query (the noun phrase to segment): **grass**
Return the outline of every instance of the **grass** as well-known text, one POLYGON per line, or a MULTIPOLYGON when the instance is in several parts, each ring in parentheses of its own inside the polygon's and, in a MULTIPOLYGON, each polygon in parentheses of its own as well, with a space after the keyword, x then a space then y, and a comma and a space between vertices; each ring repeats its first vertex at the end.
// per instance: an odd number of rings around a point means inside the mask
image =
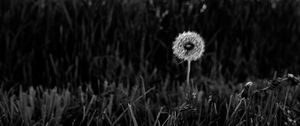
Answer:
POLYGON ((246 1, 234 0, 215 0, 203 1, 187 0, 183 1, 167 0, 51 0, 1 0, 0 5, 0 81, 1 85, 0 96, 0 125, 128 125, 234 125, 299 125, 299 86, 289 79, 286 73, 300 74, 299 45, 300 26, 299 21, 299 0, 250 0, 246 1), (203 36, 207 48, 201 61, 191 63, 191 83, 197 85, 197 101, 186 101, 185 65, 175 58, 172 53, 171 45, 177 35, 188 30, 196 31, 203 36), (253 86, 243 86, 247 81, 253 81, 253 86))
POLYGON ((1 115, 0 124, 3 125, 94 125, 152 125, 156 126, 165 125, 295 125, 299 125, 299 90, 300 78, 294 77, 294 81, 290 78, 288 79, 276 78, 271 81, 265 82, 254 82, 254 84, 238 89, 238 93, 225 94, 220 91, 224 89, 210 89, 199 91, 198 95, 195 101, 191 103, 187 103, 185 98, 187 94, 183 93, 175 93, 180 91, 180 89, 172 91, 160 90, 156 88, 145 89, 142 83, 131 88, 120 85, 116 87, 116 83, 103 82, 107 86, 101 94, 96 94, 90 86, 84 87, 79 87, 73 91, 70 89, 44 89, 41 87, 31 87, 24 91, 22 87, 8 91, 1 90, 0 101, 1 115), (279 84, 274 87, 274 80, 278 80, 279 84), (166 105, 162 102, 167 102, 172 105, 166 105), (298 85, 292 85, 293 83, 298 85))
POLYGON ((1 1, 1 10, 0 14, 1 22, 1 57, 0 74, 2 80, 17 82, 21 82, 25 85, 37 85, 41 84, 50 86, 65 85, 69 82, 77 86, 83 83, 102 81, 132 82, 141 75, 155 81, 168 76, 173 80, 184 80, 185 76, 183 72, 184 65, 177 64, 172 53, 171 45, 178 33, 188 30, 196 31, 203 36, 207 46, 206 53, 202 59, 201 65, 197 65, 201 71, 201 75, 216 79, 223 77, 226 81, 243 82, 250 76, 263 78, 272 76, 275 71, 282 73, 286 70, 294 74, 299 74, 299 59, 294 55, 299 53, 298 46, 299 35, 298 8, 299 4, 298 0, 279 1, 273 9, 271 1, 248 1, 212 0, 205 2, 187 1, 183 2, 146 0, 138 2, 134 0, 123 2, 116 0, 111 1, 103 0, 99 1, 67 0, 57 1, 51 0, 41 1, 28 0, 22 1, 18 0, 10 1, 1 1), (203 13, 198 12, 204 4, 208 7, 203 13), (156 72, 153 77, 149 74, 156 72))

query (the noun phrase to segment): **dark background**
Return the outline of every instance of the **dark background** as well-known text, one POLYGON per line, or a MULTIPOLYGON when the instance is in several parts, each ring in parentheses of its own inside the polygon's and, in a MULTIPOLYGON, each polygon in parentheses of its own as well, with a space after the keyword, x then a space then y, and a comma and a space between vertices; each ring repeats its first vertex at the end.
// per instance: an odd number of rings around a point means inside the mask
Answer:
POLYGON ((206 46, 206 50, 201 60, 192 63, 192 78, 199 79, 206 77, 213 79, 222 78, 229 83, 236 83, 245 81, 250 78, 261 78, 272 77, 275 72, 280 74, 286 72, 298 75, 300 68, 300 45, 299 41, 300 33, 300 11, 299 0, 280 0, 276 2, 269 0, 209 0, 205 1, 195 0, 127 0, 47 0, 43 1, 29 0, 0 0, 0 79, 6 87, 18 84, 26 86, 33 85, 56 86, 78 85, 86 83, 95 83, 99 81, 113 81, 128 84, 137 81, 137 78, 143 77, 149 86, 167 79, 171 82, 178 81, 183 82, 185 78, 185 63, 175 58, 172 53, 172 43, 180 32, 189 30, 197 32, 203 36, 206 46), (208 7, 201 13, 203 6, 208 7))

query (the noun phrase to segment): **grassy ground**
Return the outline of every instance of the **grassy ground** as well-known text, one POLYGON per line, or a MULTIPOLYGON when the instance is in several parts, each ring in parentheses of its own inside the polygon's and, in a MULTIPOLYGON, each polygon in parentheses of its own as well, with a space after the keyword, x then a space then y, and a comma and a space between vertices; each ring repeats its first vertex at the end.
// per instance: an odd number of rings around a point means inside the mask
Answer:
POLYGON ((1 0, 0 5, 0 80, 1 84, 0 97, 0 125, 157 125, 295 125, 299 125, 299 90, 297 85, 300 66, 299 54, 300 14, 300 0, 209 0, 205 1, 187 0, 180 1, 172 0, 25 0, 1 0), (187 88, 185 83, 186 69, 186 64, 173 56, 172 49, 172 43, 177 35, 186 30, 196 31, 202 35, 205 41, 206 47, 204 55, 200 61, 192 62, 191 83, 197 85, 198 92, 196 99, 186 99, 187 88), (253 86, 244 86, 247 81, 253 81, 253 86), (296 77, 291 77, 286 73, 293 73, 296 77))
MULTIPOLYGON (((46 89, 39 87, 31 87, 27 90, 23 90, 22 87, 18 88, 14 88, 8 91, 0 90, 0 104, 1 112, 0 125, 54 125, 92 125, 132 125, 136 126, 141 125, 161 126, 204 125, 244 125, 248 126, 257 125, 270 125, 279 126, 284 125, 295 126, 299 125, 300 108, 299 101, 300 96, 299 91, 300 78, 292 76, 287 76, 280 78, 275 78, 269 81, 253 82, 252 84, 235 86, 235 90, 219 83, 210 83, 205 90, 198 90, 195 98, 191 99, 187 99, 186 88, 184 85, 177 85, 168 90, 160 87, 145 88, 143 80, 132 87, 125 87, 121 84, 105 82, 98 85, 103 85, 103 89, 99 87, 96 93, 90 85, 86 87, 59 89, 61 88, 46 89)), ((163 87, 169 85, 167 83, 163 87)))

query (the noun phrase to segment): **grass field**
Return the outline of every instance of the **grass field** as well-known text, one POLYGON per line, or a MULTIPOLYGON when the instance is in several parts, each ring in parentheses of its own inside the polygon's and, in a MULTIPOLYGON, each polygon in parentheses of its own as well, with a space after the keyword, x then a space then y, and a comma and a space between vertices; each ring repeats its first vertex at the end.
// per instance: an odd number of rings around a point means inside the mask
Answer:
POLYGON ((125 125, 142 126, 180 126, 203 125, 221 126, 225 125, 260 126, 270 125, 275 126, 289 125, 294 126, 300 125, 300 96, 299 91, 300 73, 299 44, 300 36, 300 0, 156 0, 0 0, 0 126, 12 125, 33 126, 46 125, 50 126, 63 125, 94 125, 121 126, 125 125), (205 51, 201 59, 191 63, 191 83, 196 86, 196 98, 192 99, 187 98, 188 87, 186 83, 186 63, 173 56, 172 44, 178 34, 185 31, 194 31, 200 34, 205 42, 205 51))

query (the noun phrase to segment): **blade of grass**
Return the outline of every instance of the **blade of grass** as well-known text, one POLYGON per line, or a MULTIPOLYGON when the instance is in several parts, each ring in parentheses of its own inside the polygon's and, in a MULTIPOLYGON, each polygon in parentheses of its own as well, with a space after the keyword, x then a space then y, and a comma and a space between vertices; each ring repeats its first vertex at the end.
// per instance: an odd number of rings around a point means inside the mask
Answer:
POLYGON ((161 107, 158 113, 155 121, 153 125, 153 126, 157 126, 155 125, 159 122, 159 118, 162 112, 163 107, 161 107))
POLYGON ((138 126, 138 124, 135 117, 133 112, 132 107, 129 103, 128 105, 129 111, 130 111, 130 115, 134 124, 134 126, 138 126))

